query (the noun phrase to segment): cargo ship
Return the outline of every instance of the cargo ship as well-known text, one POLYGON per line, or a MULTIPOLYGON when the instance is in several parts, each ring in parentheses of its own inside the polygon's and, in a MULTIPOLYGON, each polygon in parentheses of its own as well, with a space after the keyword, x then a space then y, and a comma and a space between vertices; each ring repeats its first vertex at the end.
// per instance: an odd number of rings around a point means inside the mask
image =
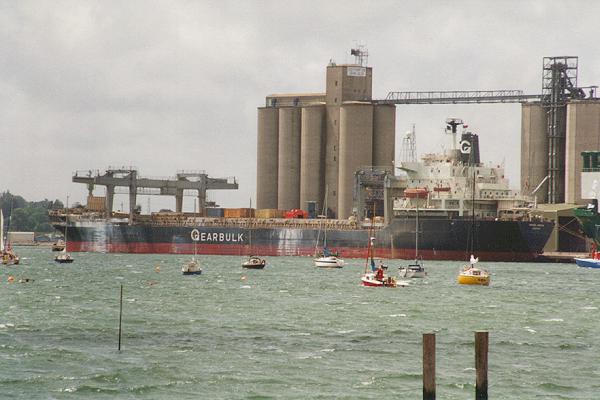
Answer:
POLYGON ((553 222, 542 219, 531 200, 510 189, 502 166, 483 165, 479 159, 478 135, 463 131, 459 145, 440 154, 425 154, 421 161, 407 160, 396 165, 402 175, 382 174, 381 184, 385 213, 378 215, 365 209, 345 220, 328 218, 324 215, 305 219, 306 213, 287 210, 288 219, 282 210, 219 209, 206 213, 163 212, 146 215, 111 213, 108 219, 105 214, 85 209, 54 211, 50 215, 54 227, 61 232, 67 231, 69 239, 67 251, 139 253, 193 254, 195 240, 198 254, 229 255, 257 254, 263 256, 314 256, 319 239, 326 230, 328 247, 344 258, 364 258, 369 239, 373 236, 376 255, 383 258, 412 259, 415 254, 415 243, 418 238, 420 256, 429 260, 468 260, 467 249, 470 235, 474 235, 478 258, 488 261, 534 261, 540 256, 553 228, 553 222), (419 215, 418 235, 415 235, 415 220, 417 211, 419 215), (476 223, 473 231, 470 213, 475 213, 476 223))

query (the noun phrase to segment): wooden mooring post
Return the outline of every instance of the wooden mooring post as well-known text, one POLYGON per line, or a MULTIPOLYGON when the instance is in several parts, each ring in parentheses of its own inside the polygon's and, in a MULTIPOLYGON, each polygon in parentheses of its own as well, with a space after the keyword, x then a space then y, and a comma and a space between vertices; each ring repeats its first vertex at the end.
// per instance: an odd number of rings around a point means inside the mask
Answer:
POLYGON ((435 333, 425 333, 423 336, 423 400, 435 400, 436 396, 435 370, 436 356, 436 350, 435 333))
MULTIPOLYGON (((475 331, 475 358, 476 380, 476 400, 488 400, 488 358, 489 336, 487 331, 475 331)), ((423 400, 436 400, 436 381, 435 377, 436 351, 436 346, 435 333, 423 333, 423 400)))
POLYGON ((123 286, 121 283, 120 290, 120 301, 119 316, 118 337, 118 350, 120 353, 121 349, 121 345, 122 327, 122 313, 123 293, 123 286))
POLYGON ((488 349, 489 337, 487 331, 475 331, 475 358, 476 380, 476 400, 488 400, 488 349))

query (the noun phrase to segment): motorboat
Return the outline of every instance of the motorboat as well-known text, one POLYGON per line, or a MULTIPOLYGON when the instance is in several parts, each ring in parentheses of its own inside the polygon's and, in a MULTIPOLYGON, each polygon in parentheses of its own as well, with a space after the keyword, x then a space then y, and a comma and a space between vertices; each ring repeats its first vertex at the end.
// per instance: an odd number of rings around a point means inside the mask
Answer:
POLYGON ((574 258, 576 264, 581 267, 592 268, 600 268, 600 259, 594 258, 574 258))
POLYGON ((263 269, 266 265, 266 260, 257 256, 250 256, 246 261, 242 262, 242 266, 243 268, 252 269, 263 269))
POLYGON ((600 252, 597 251, 596 243, 592 243, 590 255, 588 258, 574 258, 575 263, 580 267, 593 268, 600 268, 600 252))

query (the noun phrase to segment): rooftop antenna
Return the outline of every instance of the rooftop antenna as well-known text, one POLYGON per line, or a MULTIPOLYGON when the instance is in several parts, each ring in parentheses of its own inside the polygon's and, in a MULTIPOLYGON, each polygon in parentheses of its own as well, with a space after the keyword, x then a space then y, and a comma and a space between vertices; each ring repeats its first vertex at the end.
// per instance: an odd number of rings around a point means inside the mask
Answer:
POLYGON ((357 45, 356 47, 351 49, 350 54, 355 57, 355 64, 365 67, 368 65, 368 51, 364 45, 357 45))

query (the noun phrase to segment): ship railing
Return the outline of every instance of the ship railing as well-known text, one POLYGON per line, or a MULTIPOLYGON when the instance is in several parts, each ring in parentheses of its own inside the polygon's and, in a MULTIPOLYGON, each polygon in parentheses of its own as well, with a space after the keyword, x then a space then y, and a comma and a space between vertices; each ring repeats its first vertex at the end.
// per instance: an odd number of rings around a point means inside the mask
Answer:
MULTIPOLYGON (((277 219, 233 218, 191 218, 187 219, 175 219, 153 220, 149 222, 152 226, 179 226, 192 227, 200 225, 204 226, 213 227, 272 228, 295 228, 300 229, 304 228, 346 230, 355 230, 361 228, 356 221, 344 220, 293 219, 277 219)), ((377 229, 383 224, 376 224, 377 229)))

